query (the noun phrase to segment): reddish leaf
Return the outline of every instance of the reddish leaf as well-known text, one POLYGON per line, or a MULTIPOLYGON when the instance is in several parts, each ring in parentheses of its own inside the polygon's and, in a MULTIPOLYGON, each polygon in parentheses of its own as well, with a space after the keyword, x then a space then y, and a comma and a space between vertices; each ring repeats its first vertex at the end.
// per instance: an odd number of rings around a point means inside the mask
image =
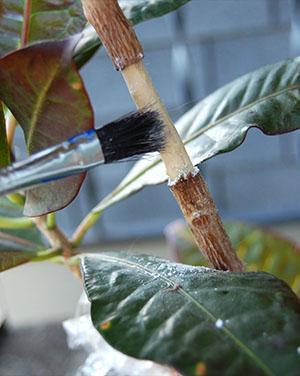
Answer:
MULTIPOLYGON (((10 109, 24 130, 28 151, 32 153, 63 141, 72 136, 91 128, 93 124, 93 115, 88 96, 83 85, 81 78, 72 60, 72 51, 77 40, 73 39, 57 42, 46 42, 33 45, 10 54, 0 60, 0 96, 3 101, 10 109)), ((27 216, 37 216, 61 209, 70 203, 76 197, 85 175, 81 175, 50 183, 40 188, 33 189, 27 193, 26 202, 24 211, 27 216)))
MULTIPOLYGON (((67 38, 81 31, 87 23, 82 11, 81 0, 31 0, 29 20, 29 43, 37 41, 48 40, 59 40, 67 38)), ((24 0, 0 0, 0 56, 17 49, 20 45, 20 40, 23 26, 24 0)))

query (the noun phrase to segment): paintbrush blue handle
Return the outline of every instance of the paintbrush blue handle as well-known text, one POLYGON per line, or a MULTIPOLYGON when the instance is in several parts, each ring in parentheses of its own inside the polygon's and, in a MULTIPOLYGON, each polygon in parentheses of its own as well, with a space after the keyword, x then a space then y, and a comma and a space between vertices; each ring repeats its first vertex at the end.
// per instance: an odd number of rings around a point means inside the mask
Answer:
POLYGON ((93 167, 105 162, 100 142, 96 133, 93 129, 77 136, 73 137, 67 141, 32 155, 28 159, 13 164, 5 168, 0 170, 0 196, 10 193, 17 190, 23 190, 38 186, 45 183, 58 179, 81 173, 93 167))

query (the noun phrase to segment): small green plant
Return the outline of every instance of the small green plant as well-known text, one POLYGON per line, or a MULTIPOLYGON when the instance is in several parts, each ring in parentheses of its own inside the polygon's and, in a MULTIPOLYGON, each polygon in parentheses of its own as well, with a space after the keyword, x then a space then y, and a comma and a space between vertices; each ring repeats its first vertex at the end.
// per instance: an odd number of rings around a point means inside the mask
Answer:
MULTIPOLYGON (((85 176, 81 175, 50 183, 41 188, 30 190, 25 195, 21 192, 0 199, 0 270, 3 271, 29 261, 60 261, 80 276, 78 259, 82 258, 82 275, 87 294, 92 304, 91 315, 95 327, 110 344, 122 352, 137 358, 148 359, 174 367, 183 374, 196 376, 221 374, 236 375, 295 375, 299 372, 300 356, 300 301, 288 285, 270 274, 259 272, 234 273, 176 263, 149 256, 137 256, 121 253, 109 253, 83 257, 80 246, 87 232, 108 208, 146 186, 165 182, 167 178, 161 158, 157 155, 156 159, 139 161, 118 186, 86 215, 69 239, 56 224, 55 212, 69 204, 77 194, 85 176)), ((93 55, 101 44, 94 30, 87 26, 79 0, 60 1, 22 1, 0 0, 0 99, 3 104, 0 110, 0 168, 8 165, 13 158, 13 135, 17 123, 23 128, 28 152, 32 153, 93 127, 93 112, 79 70, 93 55)), ((295 58, 264 67, 239 79, 220 89, 196 105, 177 122, 177 129, 195 166, 220 153, 232 151, 244 141, 249 128, 255 126, 268 135, 275 135, 300 129, 300 58, 295 58)), ((128 18, 135 23, 166 14, 184 4, 189 0, 122 0, 120 4, 128 18)), ((273 257, 272 250, 268 249, 268 257, 273 257)))

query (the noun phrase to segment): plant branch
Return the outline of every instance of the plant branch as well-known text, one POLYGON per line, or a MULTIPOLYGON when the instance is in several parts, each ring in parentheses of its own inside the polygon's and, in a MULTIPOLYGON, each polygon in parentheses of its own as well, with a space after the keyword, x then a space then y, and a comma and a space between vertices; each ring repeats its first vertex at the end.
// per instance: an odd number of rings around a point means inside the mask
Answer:
POLYGON ((48 249, 47 249, 38 253, 37 256, 32 259, 31 258, 31 262, 39 262, 46 261, 55 257, 60 256, 61 256, 61 251, 63 251, 59 248, 50 248, 48 249))
POLYGON ((41 232, 48 240, 53 250, 54 249, 60 249, 63 257, 65 261, 65 264, 70 270, 77 278, 81 279, 81 275, 80 268, 78 264, 69 263, 70 258, 73 256, 73 250, 72 245, 63 232, 56 226, 49 228, 46 216, 37 217, 33 218, 34 221, 37 227, 41 232))
POLYGON ((46 216, 43 216, 39 217, 34 217, 33 220, 35 223, 37 227, 41 232, 48 240, 52 248, 61 248, 63 257, 66 259, 70 258, 72 255, 72 247, 69 241, 63 232, 56 226, 52 228, 48 228, 46 216))

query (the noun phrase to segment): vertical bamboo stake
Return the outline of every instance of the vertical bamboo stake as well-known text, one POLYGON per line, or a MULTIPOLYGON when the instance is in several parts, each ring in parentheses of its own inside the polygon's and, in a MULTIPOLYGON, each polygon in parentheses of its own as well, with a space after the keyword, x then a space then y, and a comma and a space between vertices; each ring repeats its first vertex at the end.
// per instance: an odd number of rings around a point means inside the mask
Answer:
POLYGON ((131 25, 125 17, 116 0, 82 0, 83 8, 87 19, 95 29, 113 62, 117 70, 121 70, 130 93, 138 108, 147 107, 157 111, 160 115, 166 127, 166 138, 167 142, 165 150, 160 153, 165 165, 170 181, 170 188, 182 211, 200 249, 215 268, 224 270, 243 271, 243 265, 236 255, 231 246, 230 241, 225 231, 215 206, 204 181, 197 168, 194 167, 172 122, 154 87, 142 61, 143 51, 131 25))

